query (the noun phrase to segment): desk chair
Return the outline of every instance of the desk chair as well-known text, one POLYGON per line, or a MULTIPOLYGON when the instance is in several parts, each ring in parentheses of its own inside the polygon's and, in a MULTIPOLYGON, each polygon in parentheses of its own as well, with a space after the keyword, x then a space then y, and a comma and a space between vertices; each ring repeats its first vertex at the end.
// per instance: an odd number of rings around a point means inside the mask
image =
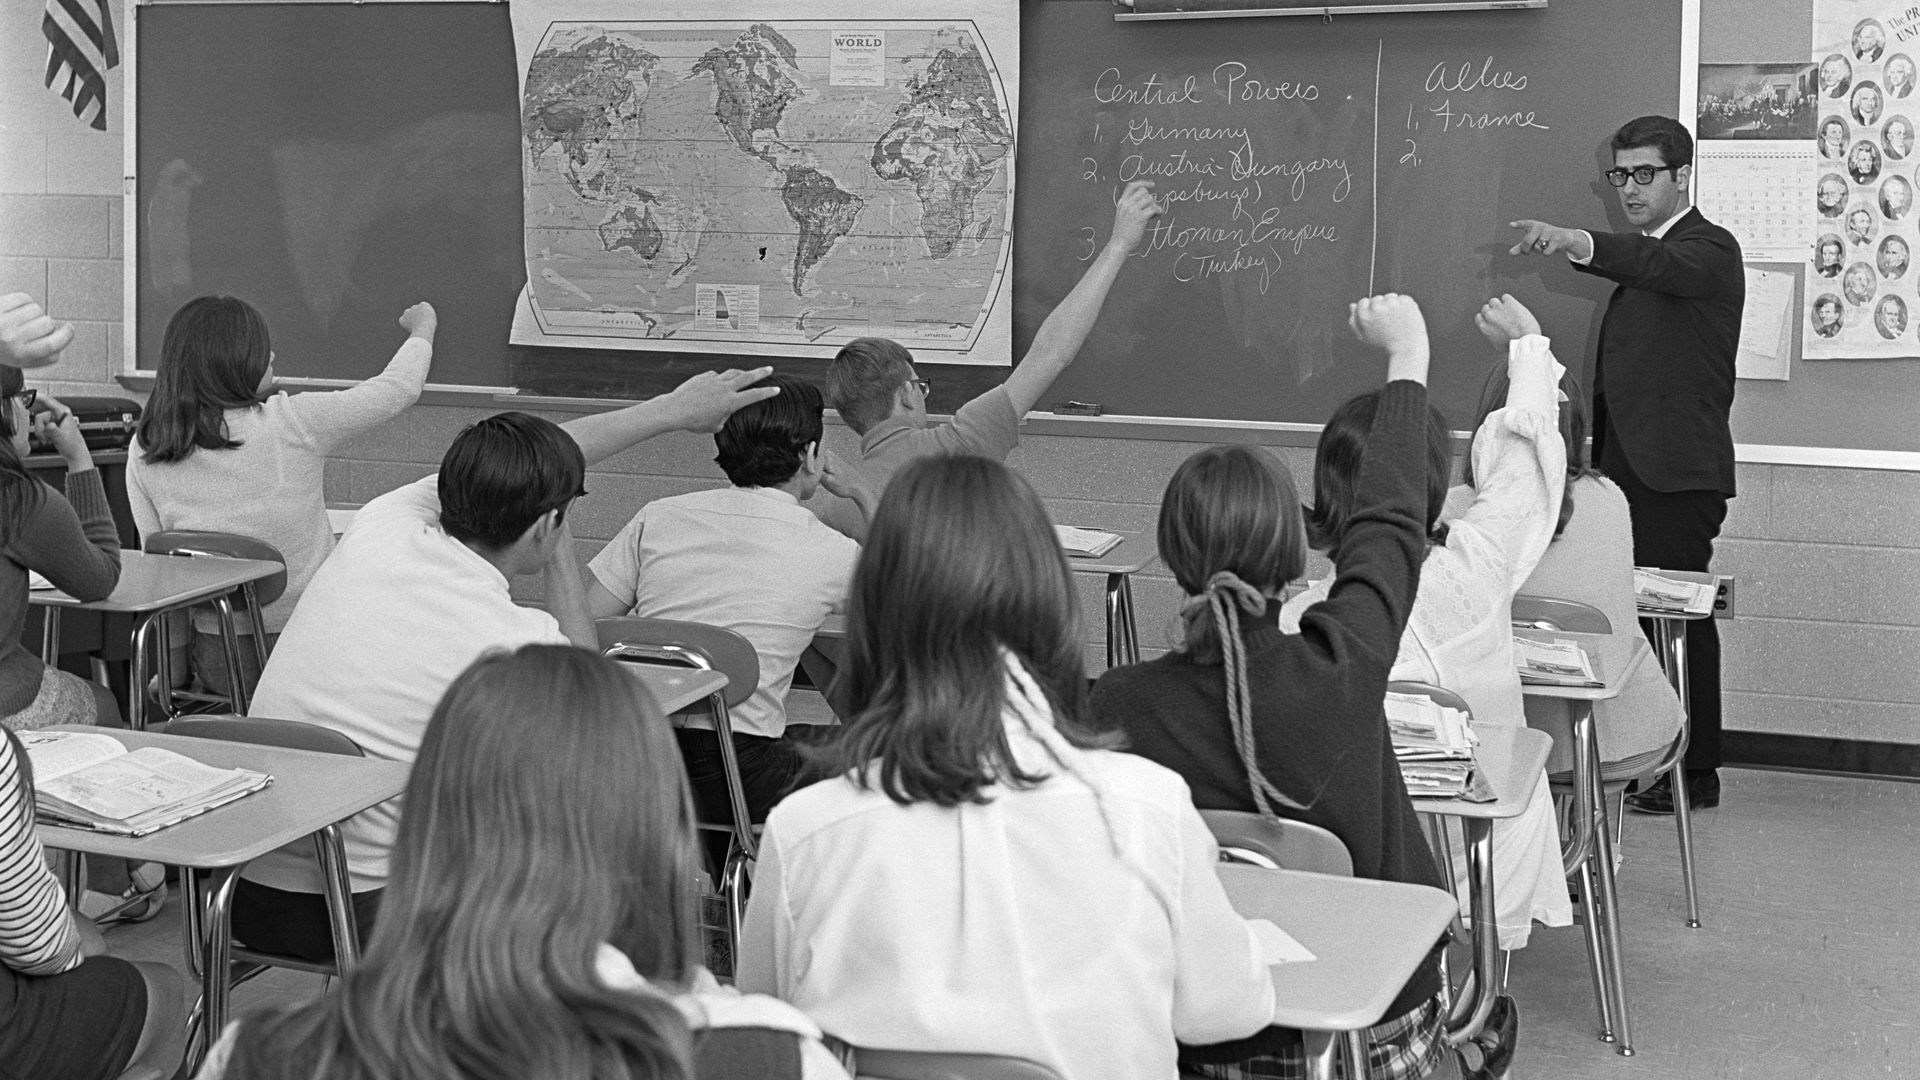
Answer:
POLYGON ((709 696, 706 707, 720 752, 728 792, 731 822, 698 822, 699 830, 728 833, 731 838, 717 886, 727 902, 727 934, 737 957, 750 866, 757 857, 758 826, 752 825, 732 737, 729 709, 750 697, 759 683, 759 658, 752 644, 733 630, 693 622, 628 616, 602 619, 595 622, 603 655, 620 662, 651 663, 719 671, 729 678, 726 688, 709 696))
POLYGON ((1060 1075, 1046 1066, 1026 1059, 997 1055, 892 1050, 852 1049, 854 1067, 851 1071, 857 1080, 1061 1080, 1060 1075))
MULTIPOLYGON (((328 728, 303 722, 226 715, 183 718, 173 721, 163 729, 169 734, 349 756, 364 756, 362 749, 347 736, 328 728)), ((330 912, 337 959, 331 963, 318 963, 298 957, 259 951, 236 944, 230 948, 234 962, 228 983, 235 987, 277 966, 333 977, 341 973, 342 957, 349 964, 359 957, 358 929, 350 910, 330 912)), ((200 957, 193 944, 201 940, 202 901, 195 876, 183 871, 181 878, 189 969, 195 978, 200 977, 200 957)), ((189 1045, 194 1045, 203 1016, 203 1003, 196 1003, 189 1018, 189 1045)), ((314 837, 315 860, 324 863, 330 858, 330 849, 314 837)))
MULTIPOLYGON (((234 608, 245 611, 251 623, 252 639, 259 668, 267 663, 267 639, 260 607, 281 598, 286 588, 285 557, 268 543, 238 534, 198 530, 165 530, 145 537, 144 550, 150 554, 253 559, 280 563, 284 569, 274 576, 242 586, 234 608)), ((172 667, 173 647, 168 619, 161 622, 157 665, 162 713, 169 719, 180 714, 179 703, 217 704, 234 713, 245 713, 247 692, 240 657, 229 644, 227 660, 231 677, 228 695, 176 689, 172 667)), ((144 692, 144 688, 130 688, 130 692, 144 692)))
POLYGON ((1272 869, 1285 869, 1348 877, 1354 873, 1351 855, 1339 837, 1327 829, 1309 823, 1284 819, 1269 820, 1254 812, 1202 810, 1201 815, 1220 846, 1221 861, 1244 863, 1272 869))
MULTIPOLYGON (((1626 781, 1649 780, 1667 774, 1675 789, 1675 821, 1684 887, 1688 903, 1688 926, 1699 927, 1697 887, 1690 808, 1688 804, 1684 763, 1690 736, 1690 725, 1684 718, 1678 734, 1663 752, 1649 760, 1645 754, 1620 762, 1600 762, 1602 783, 1608 800, 1621 806, 1614 816, 1616 835, 1620 832, 1626 781)), ((1513 625, 1578 633, 1612 633, 1607 615, 1589 605, 1551 598, 1520 595, 1513 600, 1513 625)), ((1557 800, 1572 785, 1570 776, 1551 776, 1557 800)))

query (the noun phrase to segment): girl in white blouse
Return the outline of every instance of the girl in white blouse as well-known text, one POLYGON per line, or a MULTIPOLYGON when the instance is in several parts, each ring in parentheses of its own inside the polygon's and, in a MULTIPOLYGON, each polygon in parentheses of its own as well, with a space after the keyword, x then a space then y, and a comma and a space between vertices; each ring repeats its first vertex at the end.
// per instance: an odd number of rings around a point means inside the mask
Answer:
MULTIPOLYGON (((1471 454, 1476 485, 1470 506, 1441 525, 1451 454, 1445 423, 1435 413, 1428 517, 1434 540, 1423 565, 1416 600, 1391 673, 1392 679, 1428 682, 1452 690, 1468 702, 1475 725, 1525 726, 1521 688, 1513 657, 1511 602, 1554 536, 1566 477, 1566 450, 1558 428, 1557 383, 1562 371, 1531 312, 1508 295, 1488 301, 1475 320, 1488 339, 1508 351, 1510 389, 1503 408, 1490 414, 1475 434, 1471 454)), ((1572 924, 1555 818, 1543 775, 1521 817, 1496 822, 1493 830, 1498 938, 1503 950, 1525 946, 1534 920, 1553 927, 1572 924)), ((1315 504, 1307 524, 1315 547, 1337 549, 1346 525, 1346 492, 1351 490, 1359 456, 1337 452, 1339 446, 1365 434, 1346 432, 1352 423, 1337 415, 1323 432, 1316 458, 1315 504)), ((1329 583, 1322 581, 1286 603, 1279 618, 1283 630, 1296 631, 1301 611, 1324 598, 1329 583)))
POLYGON ((892 479, 872 524, 850 592, 847 678, 853 718, 829 752, 835 776, 790 794, 768 817, 739 957, 739 986, 784 997, 855 1047, 1009 1055, 1040 1062, 1070 1080, 1170 1080, 1176 1073, 1176 1041, 1210 1043, 1248 1036, 1271 1023, 1274 991, 1248 924, 1233 911, 1215 874, 1216 846, 1178 775, 1142 758, 1115 752, 1080 725, 1086 702, 1077 593, 1039 497, 1005 466, 980 457, 948 456, 915 461, 892 479))
MULTIPOLYGON (((380 374, 346 390, 291 395, 274 391, 273 352, 265 319, 243 299, 209 295, 189 302, 173 315, 166 328, 156 381, 129 455, 127 482, 130 507, 142 538, 164 530, 205 530, 236 533, 272 544, 287 561, 287 583, 282 597, 261 609, 271 648, 311 577, 332 548, 333 534, 325 507, 323 481, 326 458, 342 442, 398 415, 417 400, 428 374, 438 318, 429 303, 414 304, 398 320, 409 335, 380 374)), ((225 655, 212 613, 197 613, 189 659, 202 684, 223 693, 227 684, 225 655)), ((241 651, 248 690, 259 675, 250 645, 241 651)))

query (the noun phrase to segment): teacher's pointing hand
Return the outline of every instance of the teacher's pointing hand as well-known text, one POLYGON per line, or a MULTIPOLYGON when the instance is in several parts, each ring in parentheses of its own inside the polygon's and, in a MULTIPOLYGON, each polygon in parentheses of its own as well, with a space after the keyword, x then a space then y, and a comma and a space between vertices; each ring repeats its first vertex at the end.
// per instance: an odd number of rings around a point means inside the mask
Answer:
POLYGON ((1513 255, 1565 255, 1583 260, 1591 257, 1591 245, 1586 235, 1580 230, 1562 228, 1543 221, 1527 219, 1510 222, 1510 227, 1522 231, 1522 237, 1508 252, 1513 255))

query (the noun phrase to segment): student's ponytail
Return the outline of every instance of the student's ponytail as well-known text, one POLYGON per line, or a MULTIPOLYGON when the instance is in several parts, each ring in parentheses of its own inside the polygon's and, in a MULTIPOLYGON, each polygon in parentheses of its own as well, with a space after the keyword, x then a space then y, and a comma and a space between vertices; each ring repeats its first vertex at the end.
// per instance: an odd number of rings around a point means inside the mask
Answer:
POLYGON ((1299 812, 1307 808, 1284 794, 1267 779, 1259 767, 1252 726, 1252 712, 1245 645, 1240 633, 1240 614, 1258 617, 1265 611, 1269 598, 1229 570, 1212 574, 1202 593, 1189 599, 1182 609, 1189 651, 1217 646, 1222 658, 1228 716, 1234 741, 1257 809, 1265 819, 1278 820, 1273 803, 1299 812))

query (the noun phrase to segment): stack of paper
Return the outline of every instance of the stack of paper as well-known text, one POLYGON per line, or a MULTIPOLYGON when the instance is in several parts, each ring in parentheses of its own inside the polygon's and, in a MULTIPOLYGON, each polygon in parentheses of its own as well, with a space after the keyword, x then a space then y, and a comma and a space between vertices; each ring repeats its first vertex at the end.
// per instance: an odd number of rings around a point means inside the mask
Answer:
POLYGON ((1709 584, 1667 577, 1655 571, 1638 568, 1634 570, 1635 600, 1638 607, 1647 610, 1696 615, 1711 615, 1716 593, 1715 587, 1709 584))
POLYGON ((1057 539, 1068 555, 1079 557, 1097 557, 1106 553, 1121 542, 1122 537, 1115 533, 1100 530, 1063 525, 1055 525, 1057 539))
POLYGON ((1598 687, 1604 685, 1596 674, 1590 658, 1577 642, 1564 639, 1546 641, 1516 636, 1514 643, 1514 654, 1517 669, 1523 683, 1576 687, 1598 687))
POLYGON ((34 771, 37 816, 50 821, 124 835, 141 836, 242 797, 271 783, 272 776, 250 770, 215 768, 162 748, 148 747, 130 752, 117 740, 104 734, 69 732, 21 732, 34 771))
POLYGON ((1409 795, 1414 798, 1453 798, 1465 796, 1471 789, 1475 763, 1472 749, 1476 742, 1465 713, 1440 705, 1425 695, 1389 693, 1384 701, 1393 747, 1409 795))

